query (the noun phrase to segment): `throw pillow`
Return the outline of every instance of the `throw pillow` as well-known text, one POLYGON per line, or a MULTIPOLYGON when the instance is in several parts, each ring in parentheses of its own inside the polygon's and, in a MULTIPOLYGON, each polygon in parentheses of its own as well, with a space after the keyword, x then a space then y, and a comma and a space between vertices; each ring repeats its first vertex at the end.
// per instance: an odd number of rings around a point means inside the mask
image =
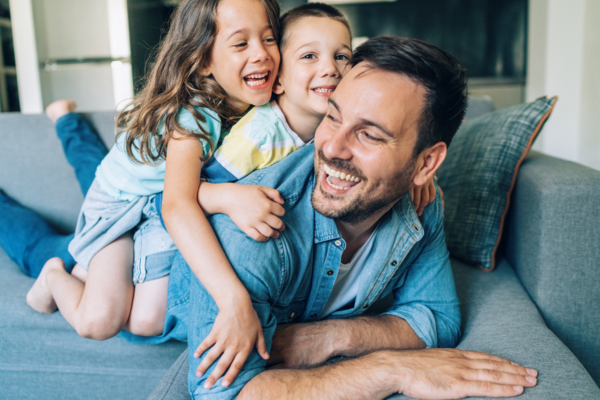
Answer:
POLYGON ((533 102, 499 110, 463 123, 449 147, 446 159, 437 172, 440 185, 444 191, 445 207, 444 221, 447 246, 451 255, 467 263, 486 271, 492 271, 495 266, 495 258, 510 200, 510 196, 516 180, 519 167, 545 122, 551 113, 558 98, 540 98, 533 102))

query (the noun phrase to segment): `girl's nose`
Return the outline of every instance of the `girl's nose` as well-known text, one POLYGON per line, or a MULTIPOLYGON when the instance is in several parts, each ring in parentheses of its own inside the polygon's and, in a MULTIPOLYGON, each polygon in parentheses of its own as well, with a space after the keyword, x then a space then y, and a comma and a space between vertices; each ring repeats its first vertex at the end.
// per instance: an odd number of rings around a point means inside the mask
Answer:
POLYGON ((341 73, 337 66, 333 60, 325 60, 321 68, 321 76, 324 77, 328 76, 338 78, 341 76, 341 73))

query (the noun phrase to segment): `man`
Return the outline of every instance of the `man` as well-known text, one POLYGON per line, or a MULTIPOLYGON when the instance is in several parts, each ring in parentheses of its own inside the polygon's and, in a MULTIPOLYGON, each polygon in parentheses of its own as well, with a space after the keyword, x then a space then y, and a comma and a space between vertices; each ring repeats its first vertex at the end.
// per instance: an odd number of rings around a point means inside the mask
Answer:
POLYGON ((409 350, 455 346, 459 338, 460 315, 444 237, 441 198, 437 198, 418 218, 408 192, 413 185, 421 185, 434 174, 445 158, 446 150, 462 120, 466 104, 466 73, 455 58, 424 42, 396 37, 373 38, 357 49, 350 64, 351 68, 330 99, 328 113, 316 132, 314 146, 303 148, 269 169, 250 174, 242 183, 272 186, 279 190, 286 203, 285 229, 278 238, 261 244, 245 236, 225 215, 215 215, 211 222, 234 269, 249 291, 271 353, 271 363, 285 368, 266 369, 266 362, 254 350, 243 366, 233 361, 228 374, 242 370, 230 386, 214 380, 229 362, 219 363, 220 349, 212 348, 196 359, 193 352, 209 333, 219 311, 213 300, 192 274, 181 256, 173 265, 171 299, 186 299, 189 279, 189 304, 182 300, 170 311, 188 324, 189 362, 188 385, 193 398, 211 399, 248 398, 384 398, 396 392, 423 398, 451 398, 469 396, 513 396, 536 384, 525 368, 486 354, 453 350, 409 350), (372 303, 393 293, 393 304, 381 315, 363 316, 372 303), (200 365, 204 369, 213 364, 201 378, 195 374, 200 365), (336 363, 322 364, 336 356, 348 358, 336 363))

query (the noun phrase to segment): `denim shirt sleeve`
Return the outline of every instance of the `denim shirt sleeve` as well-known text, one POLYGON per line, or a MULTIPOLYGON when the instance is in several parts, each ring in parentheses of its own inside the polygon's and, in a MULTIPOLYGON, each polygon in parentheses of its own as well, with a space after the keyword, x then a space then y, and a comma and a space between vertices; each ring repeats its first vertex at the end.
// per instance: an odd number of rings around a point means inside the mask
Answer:
MULTIPOLYGON (((283 273, 277 274, 272 271, 283 271, 282 244, 279 239, 272 239, 263 243, 255 241, 248 237, 223 215, 216 215, 211 218, 219 223, 212 223, 229 260, 240 280, 247 289, 261 324, 267 348, 270 351, 277 320, 272 312, 271 300, 277 297, 280 290, 283 273)), ((222 378, 209 390, 204 389, 203 385, 214 369, 218 361, 214 363, 201 379, 194 374, 206 353, 199 358, 192 357, 195 350, 211 331, 219 310, 212 297, 195 276, 192 274, 188 315, 188 355, 189 359, 188 384, 190 392, 194 399, 234 399, 248 382, 266 368, 266 362, 254 348, 248 357, 239 375, 227 389, 221 386, 222 378)), ((181 258, 181 262, 186 262, 181 258)))
POLYGON ((394 301, 393 306, 383 314, 394 315, 407 321, 416 334, 429 348, 442 347, 455 347, 460 337, 460 325, 461 321, 459 303, 456 293, 455 285, 448 252, 445 242, 442 205, 439 190, 436 200, 423 215, 425 233, 424 241, 419 254, 410 266, 405 281, 393 289, 394 301))

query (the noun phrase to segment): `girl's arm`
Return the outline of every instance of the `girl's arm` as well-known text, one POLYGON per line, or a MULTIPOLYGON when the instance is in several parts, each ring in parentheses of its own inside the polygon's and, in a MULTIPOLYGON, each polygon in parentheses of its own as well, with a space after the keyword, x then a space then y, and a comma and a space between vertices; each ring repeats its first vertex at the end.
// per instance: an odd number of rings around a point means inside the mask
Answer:
POLYGON ((194 273, 213 298, 219 308, 219 313, 209 337, 213 340, 211 352, 218 352, 222 356, 212 375, 212 383, 221 376, 231 364, 230 370, 223 380, 223 386, 228 386, 237 375, 255 344, 260 355, 267 360, 268 355, 260 323, 251 302, 249 295, 232 268, 198 202, 198 191, 200 184, 201 161, 203 154, 202 145, 198 139, 174 135, 174 139, 168 143, 162 213, 165 224, 173 240, 194 273))
MULTIPOLYGON (((432 203, 435 199, 436 193, 436 188, 433 180, 438 178, 431 177, 425 184, 421 186, 413 186, 410 191, 411 196, 418 216, 421 216, 423 212, 425 207, 432 203)), ((440 193, 442 197, 442 204, 443 202, 443 193, 440 187, 440 193)))

